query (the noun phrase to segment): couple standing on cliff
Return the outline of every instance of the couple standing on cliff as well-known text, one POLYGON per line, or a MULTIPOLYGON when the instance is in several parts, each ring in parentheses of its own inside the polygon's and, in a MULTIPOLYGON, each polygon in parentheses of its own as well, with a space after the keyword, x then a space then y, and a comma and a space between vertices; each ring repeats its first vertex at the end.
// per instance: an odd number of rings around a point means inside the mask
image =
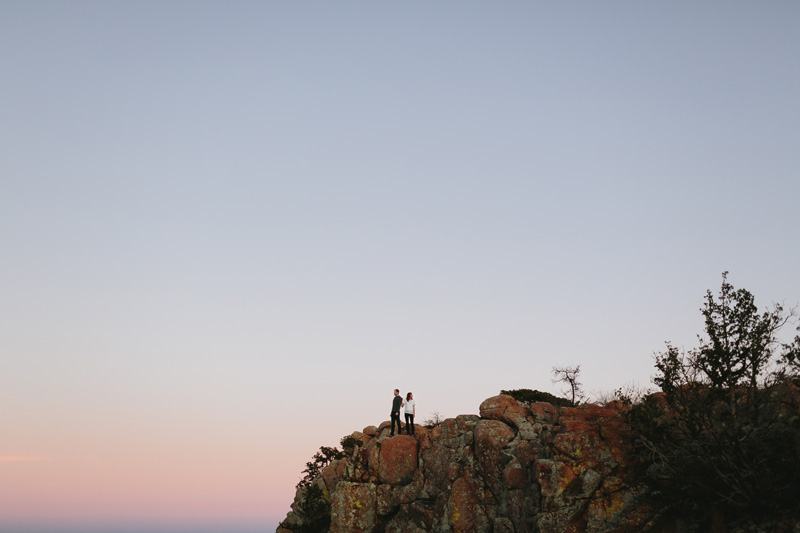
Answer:
POLYGON ((401 433, 400 411, 401 407, 405 407, 405 415, 407 434, 411 435, 415 434, 414 428, 415 402, 413 398, 413 393, 408 392, 405 401, 401 398, 399 389, 395 389, 391 413, 391 429, 390 436, 395 436, 395 422, 397 425, 398 434, 401 433))

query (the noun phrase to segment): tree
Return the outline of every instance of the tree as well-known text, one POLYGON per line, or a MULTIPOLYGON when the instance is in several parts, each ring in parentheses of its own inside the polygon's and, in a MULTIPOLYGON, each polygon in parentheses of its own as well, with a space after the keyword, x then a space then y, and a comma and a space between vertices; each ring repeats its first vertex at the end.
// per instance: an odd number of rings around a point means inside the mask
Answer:
POLYGON ((320 476, 323 469, 333 461, 345 457, 353 455, 357 447, 361 445, 361 441, 349 434, 340 439, 341 451, 336 447, 321 446, 310 461, 306 463, 306 468, 302 471, 304 475, 296 487, 303 496, 296 500, 292 512, 300 518, 299 523, 287 519, 279 524, 278 529, 282 528, 301 533, 316 533, 322 531, 328 531, 331 521, 331 506, 328 492, 321 483, 320 476))
POLYGON ((700 338, 701 345, 696 355, 696 363, 699 369, 708 379, 713 387, 724 388, 730 391, 743 384, 751 391, 756 389, 768 363, 772 361, 777 343, 776 333, 792 317, 791 313, 784 313, 782 306, 776 304, 772 310, 768 310, 759 316, 752 293, 742 289, 736 290, 727 280, 728 271, 724 273, 718 302, 708 290, 705 303, 701 311, 705 319, 705 328, 708 339, 700 338))
MULTIPOLYGON (((794 380, 795 384, 799 381, 798 376, 800 376, 800 335, 796 335, 792 342, 782 344, 781 362, 786 369, 792 380, 794 380)), ((798 326, 796 331, 800 332, 800 326, 798 326)))
POLYGON ((708 290, 702 310, 706 336, 698 336, 699 347, 685 352, 667 343, 667 350, 655 356, 656 375, 653 380, 662 394, 649 396, 630 411, 631 423, 652 463, 648 471, 666 507, 698 511, 718 518, 778 513, 795 507, 794 495, 800 491, 800 422, 797 389, 790 384, 793 358, 800 341, 787 346, 778 342, 778 331, 794 317, 793 311, 786 312, 779 304, 759 314, 751 293, 743 289, 736 290, 728 281, 725 271, 717 298, 708 290))
POLYGON ((580 369, 580 365, 573 367, 553 367, 552 371, 553 375, 552 383, 567 383, 569 388, 561 392, 570 398, 570 405, 574 407, 585 397, 582 389, 582 385, 579 380, 580 369))
POLYGON ((360 441, 349 435, 340 438, 341 451, 336 447, 321 446, 311 459, 313 460, 306 463, 306 468, 301 472, 305 475, 296 486, 297 488, 310 486, 323 469, 334 460, 340 459, 353 454, 355 447, 360 445, 360 441))
POLYGON ((287 518, 278 525, 278 530, 284 529, 301 533, 316 533, 329 531, 331 520, 331 506, 328 494, 317 484, 310 484, 301 488, 302 498, 296 499, 293 509, 294 519, 287 518))
POLYGON ((314 480, 331 461, 344 457, 345 453, 334 447, 321 446, 318 452, 315 453, 311 461, 306 463, 306 468, 302 472, 304 476, 297 485, 297 488, 310 486, 314 480))
POLYGON ((441 426, 445 419, 439 412, 436 411, 431 414, 431 416, 423 421, 423 425, 428 428, 431 429, 431 428, 441 426))

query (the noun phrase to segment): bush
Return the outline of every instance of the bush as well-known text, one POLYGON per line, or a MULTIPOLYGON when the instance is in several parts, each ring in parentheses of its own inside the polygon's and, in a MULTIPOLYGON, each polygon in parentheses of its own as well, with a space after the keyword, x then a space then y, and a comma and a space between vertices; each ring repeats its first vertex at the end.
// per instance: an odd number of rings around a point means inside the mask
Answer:
POLYGON ((651 391, 635 383, 631 382, 616 389, 610 392, 595 393, 597 403, 605 407, 613 402, 619 402, 628 407, 641 403, 645 397, 649 395, 651 391))
POLYGON ((356 446, 361 444, 359 440, 348 435, 341 438, 340 443, 343 449, 341 450, 335 447, 330 447, 322 446, 314 455, 311 461, 306 463, 306 468, 301 472, 305 475, 297 485, 297 488, 310 486, 314 480, 329 463, 335 460, 352 455, 356 446))
POLYGON ((342 446, 342 454, 348 456, 352 456, 354 452, 356 446, 361 446, 361 441, 351 436, 344 436, 340 441, 340 446, 342 446))
POLYGON ((527 389, 517 389, 513 390, 501 390, 500 393, 512 396, 517 401, 524 404, 528 404, 538 402, 546 402, 556 406, 567 407, 572 405, 569 399, 557 397, 550 393, 527 389))
POLYGON ((296 512, 301 519, 301 525, 282 522, 279 527, 302 533, 313 533, 329 530, 331 519, 331 514, 329 496, 319 485, 314 483, 325 467, 333 461, 353 454, 356 446, 362 444, 359 440, 348 435, 340 439, 341 450, 335 447, 321 446, 303 470, 304 476, 297 485, 303 496, 298 500, 296 512))
POLYGON ((284 521, 279 524, 278 529, 282 528, 301 533, 317 533, 329 530, 331 522, 331 507, 329 498, 325 491, 316 485, 309 485, 302 488, 303 496, 299 501, 295 511, 301 519, 301 524, 294 524, 284 521))

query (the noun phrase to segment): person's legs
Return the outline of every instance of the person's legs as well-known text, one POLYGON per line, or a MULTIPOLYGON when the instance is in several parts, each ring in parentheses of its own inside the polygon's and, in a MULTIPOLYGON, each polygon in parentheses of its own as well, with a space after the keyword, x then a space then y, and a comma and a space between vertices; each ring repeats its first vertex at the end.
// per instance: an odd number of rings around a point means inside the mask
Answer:
POLYGON ((395 422, 397 425, 398 431, 399 433, 400 427, 400 422, 399 413, 393 412, 391 414, 391 430, 390 435, 394 437, 395 431, 395 422))
POLYGON ((405 416, 407 434, 412 435, 414 434, 414 415, 412 414, 406 413, 405 416))

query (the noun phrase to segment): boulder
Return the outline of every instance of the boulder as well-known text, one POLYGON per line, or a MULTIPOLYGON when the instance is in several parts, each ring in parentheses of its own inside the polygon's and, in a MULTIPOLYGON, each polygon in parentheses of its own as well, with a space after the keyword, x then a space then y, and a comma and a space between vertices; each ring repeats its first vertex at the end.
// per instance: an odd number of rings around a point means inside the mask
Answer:
POLYGON ((450 498, 449 513, 449 520, 454 532, 465 532, 488 531, 488 520, 482 508, 479 504, 482 501, 478 494, 476 485, 467 477, 460 477, 453 484, 450 498))
POLYGON ((485 400, 480 406, 480 413, 482 418, 501 421, 513 427, 518 429, 527 422, 528 410, 511 396, 507 395, 498 395, 485 400))
POLYGON ((331 496, 331 533, 365 533, 374 531, 377 524, 377 510, 376 485, 371 483, 360 483, 342 482, 337 485, 337 489, 331 496))
POLYGON ((411 482, 418 466, 417 442, 412 436, 404 435, 398 435, 382 441, 380 451, 380 464, 378 470, 378 478, 381 483, 392 485, 403 485, 411 482))

